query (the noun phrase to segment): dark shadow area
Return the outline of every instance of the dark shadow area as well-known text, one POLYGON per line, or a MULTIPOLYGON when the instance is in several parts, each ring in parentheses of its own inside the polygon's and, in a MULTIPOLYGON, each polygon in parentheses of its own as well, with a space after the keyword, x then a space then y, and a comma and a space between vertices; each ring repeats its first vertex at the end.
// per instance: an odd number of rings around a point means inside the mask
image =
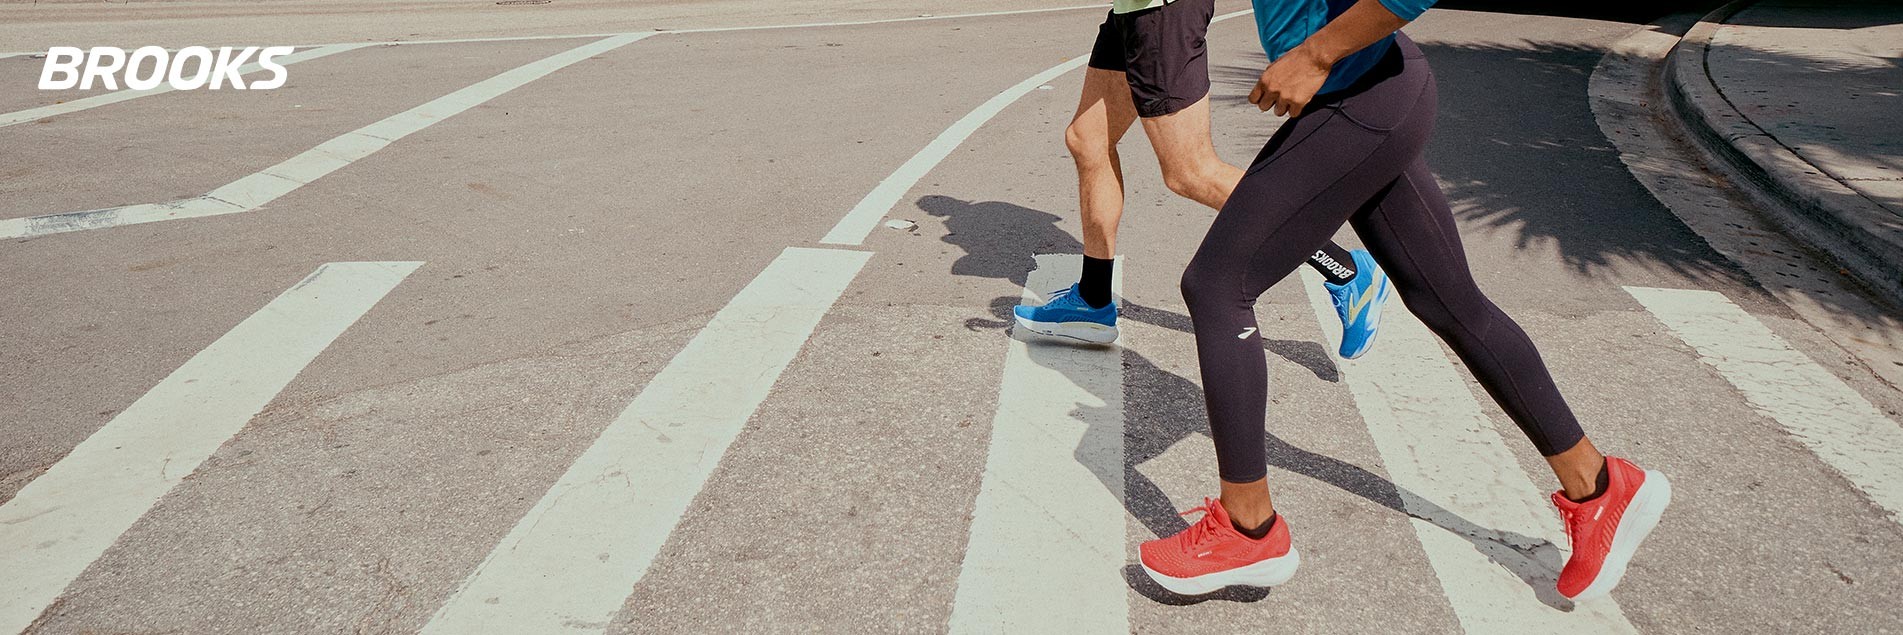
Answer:
MULTIPOLYGON (((1606 51, 1578 44, 1535 41, 1511 46, 1422 44, 1436 71, 1440 98, 1439 126, 1427 156, 1467 231, 1509 232, 1520 248, 1551 247, 1580 275, 1592 275, 1632 266, 1666 272, 1703 284, 1713 278, 1756 289, 1785 283, 1778 279, 1756 280, 1718 252, 1645 189, 1620 159, 1618 148, 1599 129, 1588 92, 1592 72, 1606 51)), ((1849 320, 1878 324, 1889 318, 1860 303, 1845 303, 1835 293, 1808 296, 1849 320)), ((1843 67, 1828 70, 1833 81, 1855 79, 1850 69, 1843 67)), ((1793 276, 1833 277, 1834 271, 1791 271, 1793 276)), ((1688 170, 1704 171, 1704 166, 1687 166, 1688 170)))
POLYGON ((1774 0, 1760 3, 1754 7, 1776 10, 1746 10, 1735 15, 1725 22, 1742 26, 1779 27, 1818 29, 1855 29, 1903 23, 1897 16, 1895 0, 1847 0, 1809 1, 1774 0), (1820 10, 1810 11, 1805 9, 1812 6, 1820 10))
POLYGON ((1172 606, 1188 606, 1210 601, 1223 601, 1247 603, 1257 602, 1268 598, 1273 592, 1273 588, 1238 586, 1227 587, 1211 593, 1194 596, 1181 595, 1164 588, 1153 580, 1138 564, 1130 564, 1122 568, 1121 573, 1127 585, 1139 594, 1157 603, 1172 606))
POLYGON ((1605 51, 1580 45, 1547 43, 1524 47, 1422 45, 1437 73, 1441 106, 1435 134, 1427 155, 1458 217, 1483 231, 1512 232, 1519 247, 1552 246, 1575 272, 1587 276, 1627 262, 1688 277, 1744 276, 1664 207, 1632 176, 1598 126, 1587 95, 1590 75, 1605 51))
POLYGON ((1722 4, 1722 0, 1679 0, 1671 1, 1611 0, 1591 2, 1543 2, 1519 0, 1444 0, 1435 4, 1434 8, 1455 10, 1586 19, 1641 24, 1649 23, 1677 11, 1695 10, 1701 13, 1709 11, 1722 4))
MULTIPOLYGON (((1597 126, 1588 91, 1592 72, 1607 51, 1598 47, 1574 43, 1535 41, 1512 44, 1441 44, 1430 41, 1420 43, 1435 71, 1439 98, 1437 127, 1427 158, 1469 236, 1505 233, 1519 249, 1553 249, 1567 266, 1582 276, 1602 275, 1623 267, 1669 273, 1690 281, 1725 280, 1747 287, 1783 284, 1782 280, 1755 280, 1714 249, 1644 188, 1621 160, 1618 149, 1597 126)), ((1229 104, 1243 103, 1267 59, 1258 54, 1212 67, 1213 100, 1229 104)), ((1829 294, 1809 296, 1852 321, 1881 324, 1888 316, 1871 314, 1863 305, 1835 302, 1829 294)), ((1818 69, 1834 82, 1874 81, 1880 71, 1841 66, 1818 69)), ((1818 66, 1816 61, 1766 55, 1755 63, 1818 66)), ((1793 271, 1791 275, 1829 277, 1834 271, 1793 271)), ((1266 140, 1270 131, 1265 125, 1259 139, 1266 140)))
MULTIPOLYGON (((1002 279, 1024 286, 1028 272, 1035 267, 1034 255, 1044 253, 1082 254, 1082 243, 1058 226, 1060 216, 1002 201, 970 202, 948 196, 922 196, 917 206, 927 214, 944 219, 949 231, 944 240, 965 252, 952 266, 952 275, 1002 279)), ((1265 349, 1308 370, 1324 381, 1339 382, 1339 374, 1325 346, 1312 342, 1263 338, 1265 349)), ((1121 299, 1120 318, 1190 333, 1189 317, 1172 311, 1140 305, 1121 299)), ((1012 324, 1011 308, 1021 301, 1018 297, 995 297, 989 304, 990 318, 969 318, 964 325, 969 329, 1002 329, 1012 324)))
MULTIPOLYGON (((921 211, 943 220, 949 232, 941 240, 962 250, 963 254, 952 266, 951 275, 1008 280, 1022 287, 1035 264, 1034 255, 1044 253, 1082 253, 1082 243, 1059 225, 1062 216, 1003 201, 967 201, 949 196, 929 195, 920 198, 916 204, 921 211)), ((1000 317, 1009 317, 1008 305, 1000 317)))
MULTIPOLYGON (((1587 81, 1604 50, 1572 45, 1539 45, 1524 49, 1488 46, 1449 46, 1421 43, 1436 74, 1440 102, 1437 126, 1427 157, 1466 231, 1512 232, 1516 248, 1555 247, 1568 266, 1584 276, 1627 262, 1692 277, 1742 275, 1663 206, 1627 171, 1612 143, 1602 136, 1587 100, 1587 81), (1629 201, 1645 203, 1636 209, 1629 201)), ((1247 62, 1211 69, 1224 97, 1244 101, 1262 68, 1247 62)))

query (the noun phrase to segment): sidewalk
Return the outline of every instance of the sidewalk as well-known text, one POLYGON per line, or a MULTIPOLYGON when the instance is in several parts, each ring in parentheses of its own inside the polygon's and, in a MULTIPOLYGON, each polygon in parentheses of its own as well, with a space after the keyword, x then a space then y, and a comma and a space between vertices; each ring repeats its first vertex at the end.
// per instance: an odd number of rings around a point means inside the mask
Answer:
POLYGON ((1896 304, 1903 305, 1903 4, 1878 0, 1739 0, 1713 12, 1690 31, 1673 55, 1669 79, 1674 104, 1700 141, 1761 191, 1788 229, 1839 261, 1852 274, 1896 304))

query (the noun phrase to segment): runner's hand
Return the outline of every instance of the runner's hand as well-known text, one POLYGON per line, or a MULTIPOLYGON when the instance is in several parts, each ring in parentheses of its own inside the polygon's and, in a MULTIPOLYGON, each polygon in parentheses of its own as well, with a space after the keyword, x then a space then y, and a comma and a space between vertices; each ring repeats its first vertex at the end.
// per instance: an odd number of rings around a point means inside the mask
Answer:
POLYGON ((1275 115, 1299 116, 1328 78, 1332 65, 1309 53, 1307 48, 1299 46, 1268 66, 1249 95, 1249 101, 1264 111, 1273 110, 1275 115))

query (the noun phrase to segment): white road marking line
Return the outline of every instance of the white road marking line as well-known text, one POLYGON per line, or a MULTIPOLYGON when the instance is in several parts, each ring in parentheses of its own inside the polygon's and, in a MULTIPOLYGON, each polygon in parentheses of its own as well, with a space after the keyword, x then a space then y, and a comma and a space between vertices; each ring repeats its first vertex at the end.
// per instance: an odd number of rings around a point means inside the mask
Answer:
MULTIPOLYGON (((81 98, 63 103, 0 114, 0 127, 4 127, 131 100, 141 97, 173 91, 169 84, 162 84, 158 87, 145 90, 128 89, 81 98)), ((367 44, 337 44, 299 51, 276 59, 276 63, 286 66, 364 47, 367 44)), ((254 63, 241 66, 237 73, 246 74, 257 72, 262 67, 254 63)))
MULTIPOLYGON (((982 126, 1005 108, 1027 94, 1067 72, 1088 63, 1087 55, 1057 65, 1014 85, 983 103, 949 127, 882 181, 849 211, 820 241, 825 244, 860 245, 864 239, 918 181, 982 126)), ((1252 13, 1246 10, 1217 16, 1212 19, 1213 23, 1252 13)))
POLYGON ((241 429, 322 351, 422 263, 418 262, 343 262, 324 265, 193 357, 96 432, 0 508, 0 612, 0 633, 22 631, 159 499, 241 429))
POLYGON ((788 248, 720 311, 698 335, 684 347, 516 525, 423 629, 426 634, 600 632, 614 618, 726 451, 831 306, 872 255, 868 252, 825 249, 788 248))
MULTIPOLYGON (((398 40, 349 43, 353 46, 411 45, 501 42, 615 37, 634 34, 703 33, 874 25, 879 24, 946 20, 1072 11, 1091 9, 1103 11, 1107 8, 1101 3, 1061 7, 922 16, 865 20, 747 26, 716 27, 609 33, 479 37, 423 40, 398 40)), ((0 53, 0 58, 43 54, 44 51, 0 53)), ((338 46, 334 44, 310 46, 338 46)))
POLYGON ((140 204, 96 210, 0 220, 0 239, 18 238, 188 218, 248 212, 384 148, 395 141, 572 64, 654 35, 646 33, 617 36, 593 42, 496 75, 411 109, 330 140, 274 166, 242 178, 199 197, 161 203, 140 204))
POLYGON ((945 158, 979 128, 1009 105, 1043 84, 1086 63, 1087 57, 1078 57, 1060 64, 1022 81, 984 102, 944 131, 882 181, 860 201, 820 241, 827 244, 860 245, 871 231, 921 178, 945 158))
POLYGON ((924 15, 912 17, 866 20, 784 24, 776 25, 714 27, 672 30, 665 32, 676 33, 706 33, 763 30, 854 26, 985 17, 1017 15, 1094 9, 1100 11, 1107 11, 1106 5, 1100 4, 1076 5, 1064 7, 1010 10, 942 15, 924 15))
MULTIPOLYGON (((1010 338, 981 490, 977 497, 950 622, 952 632, 1127 632, 1127 587, 1120 573, 1127 561, 1125 539, 1122 356, 1119 348, 1059 342, 1022 334, 1010 338)), ((1030 273, 1023 297, 1038 303, 1048 291, 1065 287, 1078 278, 1081 258, 1073 254, 1036 255, 1037 268, 1030 273)))
POLYGON ((1757 320, 1716 291, 1626 287, 1626 291, 1699 355, 1700 359, 1741 392, 1753 409, 1773 420, 1881 507, 1893 521, 1903 522, 1903 426, 1889 418, 1847 384, 1794 348, 1757 320))
MULTIPOLYGON (((1610 599, 1580 604, 1570 614, 1548 604, 1566 605, 1554 586, 1563 558, 1564 532, 1544 493, 1528 478, 1432 333, 1398 303, 1384 312, 1379 343, 1365 362, 1337 360, 1392 481, 1400 491, 1417 536, 1463 629, 1468 633, 1595 632, 1635 633, 1616 602, 1610 599)), ((1340 322, 1316 272, 1303 268, 1303 287, 1331 345, 1340 342, 1340 322)))

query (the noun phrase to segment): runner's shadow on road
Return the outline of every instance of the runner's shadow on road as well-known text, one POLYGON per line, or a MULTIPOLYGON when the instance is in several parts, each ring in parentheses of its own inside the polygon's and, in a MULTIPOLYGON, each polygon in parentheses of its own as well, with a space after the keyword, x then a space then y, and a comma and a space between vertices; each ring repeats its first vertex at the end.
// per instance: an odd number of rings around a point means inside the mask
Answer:
MULTIPOLYGON (((1010 335, 1024 339, 1032 362, 1069 373, 1072 365, 1058 362, 1080 347, 1119 355, 1124 375, 1120 393, 1095 395, 1104 406, 1078 405, 1071 418, 1089 425, 1075 455, 1153 536, 1170 536, 1188 527, 1166 494, 1138 468, 1192 435, 1209 435, 1200 386, 1162 368, 1137 352, 1040 337, 1026 333, 1010 335), (1093 449, 1121 441, 1123 460, 1105 462, 1093 449), (1120 413, 1102 412, 1111 406, 1123 409, 1120 413)), ((1545 604, 1566 610, 1571 606, 1553 587, 1562 561, 1558 548, 1548 541, 1479 526, 1361 467, 1297 447, 1270 433, 1264 437, 1270 465, 1317 480, 1398 512, 1427 521, 1472 543, 1476 550, 1525 581, 1545 604)), ((1081 253, 1081 244, 1059 226, 1060 216, 1007 202, 977 202, 936 195, 919 198, 918 208, 944 221, 948 231, 943 241, 965 251, 952 265, 953 275, 1009 280, 1022 288, 1038 253, 1081 253)), ((1270 596, 1267 589, 1234 588, 1196 597, 1179 596, 1157 586, 1134 564, 1120 572, 1134 591, 1162 604, 1192 604, 1214 600, 1254 602, 1270 596)), ((1322 343, 1265 339, 1265 349, 1332 383, 1340 381, 1340 373, 1322 343)), ((1192 331, 1187 315, 1125 301, 1123 318, 1181 332, 1192 331)), ((968 329, 1005 331, 1011 324, 1011 310, 1019 297, 995 297, 987 308, 990 316, 966 320, 968 329)), ((1071 377, 1072 383, 1098 391, 1117 384, 1098 377, 1071 377)))
MULTIPOLYGON (((996 201, 973 202, 946 196, 930 195, 919 198, 917 206, 928 215, 943 219, 949 233, 941 240, 965 252, 952 264, 952 275, 1008 280, 1022 287, 1035 264, 1034 255, 1044 253, 1082 254, 1082 243, 1057 224, 1064 219, 1056 215, 1008 202, 996 201)), ((1324 381, 1339 382, 1339 374, 1325 348, 1317 342, 1262 338, 1266 350, 1305 368, 1324 381)), ((1192 332, 1188 316, 1168 310, 1136 304, 1122 299, 1120 317, 1185 333, 1192 332)), ((1005 330, 1012 322, 1012 307, 1020 302, 1020 297, 994 297, 989 306, 990 318, 970 318, 964 323, 968 330, 1005 330)))
MULTIPOLYGON (((1139 468, 1193 435, 1209 435, 1201 388, 1192 381, 1161 368, 1140 353, 1111 346, 1085 345, 1028 334, 1012 335, 1025 340, 1032 361, 1063 372, 1071 372, 1072 364, 1046 363, 1063 357, 1081 347, 1118 354, 1124 375, 1121 393, 1097 395, 1102 403, 1119 405, 1122 417, 1106 416, 1103 406, 1078 405, 1071 418, 1089 424, 1074 456, 1114 495, 1121 495, 1126 511, 1156 537, 1174 535, 1189 526, 1165 492, 1139 468), (1121 465, 1108 464, 1088 450, 1121 440, 1124 450, 1121 465), (1121 429, 1111 423, 1121 420, 1121 429)), ((1555 585, 1563 560, 1560 549, 1550 541, 1477 524, 1362 467, 1293 445, 1272 433, 1265 433, 1265 451, 1269 465, 1313 479, 1415 519, 1421 519, 1469 542, 1474 549, 1527 584, 1543 604, 1568 612, 1573 604, 1558 594, 1555 585)), ((1269 597, 1263 589, 1232 588, 1201 596, 1180 596, 1156 585, 1133 564, 1122 571, 1132 589, 1154 601, 1177 606, 1214 600, 1252 602, 1269 597)), ((1077 386, 1096 387, 1116 384, 1094 377, 1077 377, 1072 379, 1077 386)))
MULTIPOLYGON (((1270 466, 1305 476, 1412 518, 1422 519, 1468 541, 1476 550, 1529 585, 1543 604, 1569 611, 1572 604, 1557 593, 1555 585, 1563 559, 1557 546, 1546 540, 1479 525, 1357 465, 1304 449, 1270 433, 1265 433, 1265 450, 1270 466)), ((1172 535, 1188 527, 1164 492, 1136 469, 1192 435, 1209 435, 1200 385, 1159 367, 1135 351, 1123 350, 1124 375, 1125 506, 1128 511, 1156 536, 1172 535)), ((1156 587, 1132 584, 1132 588, 1152 600, 1167 604, 1191 603, 1216 599, 1237 599, 1232 588, 1210 596, 1186 598, 1156 587)), ((1147 581, 1139 568, 1133 571, 1147 581)))

